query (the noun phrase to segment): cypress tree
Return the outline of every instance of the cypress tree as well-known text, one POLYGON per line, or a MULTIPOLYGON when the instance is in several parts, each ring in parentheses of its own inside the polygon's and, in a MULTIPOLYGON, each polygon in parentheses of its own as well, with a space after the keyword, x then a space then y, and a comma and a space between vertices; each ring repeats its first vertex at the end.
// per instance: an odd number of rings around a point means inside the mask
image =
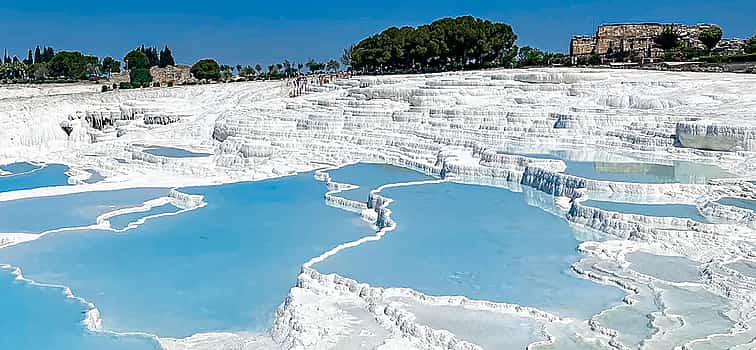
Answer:
POLYGON ((148 50, 147 54, 150 64, 151 68, 153 66, 158 66, 159 64, 159 58, 158 53, 156 48, 152 47, 151 46, 148 50))
POLYGON ((40 48, 37 44, 34 54, 34 63, 41 63, 42 61, 42 55, 40 49, 40 48))
POLYGON ((44 47, 42 55, 42 62, 45 63, 49 62, 55 55, 55 53, 52 47, 44 47))
POLYGON ((26 59, 22 62, 27 65, 30 65, 34 63, 33 60, 32 51, 30 48, 28 51, 28 55, 27 59, 26 59))
POLYGON ((162 68, 175 65, 175 62, 170 49, 166 46, 160 53, 159 63, 159 67, 162 68))

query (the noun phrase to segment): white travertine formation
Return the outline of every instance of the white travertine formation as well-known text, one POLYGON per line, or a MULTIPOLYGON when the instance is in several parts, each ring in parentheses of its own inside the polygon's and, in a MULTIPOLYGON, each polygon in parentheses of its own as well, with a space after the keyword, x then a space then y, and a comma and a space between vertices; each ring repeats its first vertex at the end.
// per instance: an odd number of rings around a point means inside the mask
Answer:
MULTIPOLYGON (((511 313, 544 321, 546 340, 528 346, 533 349, 654 349, 655 344, 672 344, 683 349, 717 348, 719 342, 735 349, 752 346, 756 311, 756 278, 728 267, 731 262, 756 259, 756 213, 716 203, 722 197, 756 198, 756 161, 756 77, 748 75, 564 69, 527 70, 496 70, 401 76, 356 77, 309 88, 303 96, 291 98, 284 82, 254 82, 98 93, 98 86, 0 87, 0 164, 30 160, 71 165, 72 182, 81 183, 86 169, 96 169, 108 178, 98 183, 0 193, 0 201, 68 193, 147 186, 179 187, 264 179, 319 169, 314 176, 324 182, 324 203, 359 214, 380 229, 375 235, 344 243, 305 263, 296 285, 279 309, 270 335, 217 332, 182 339, 159 339, 165 349, 258 349, 262 348, 323 349, 349 348, 360 333, 376 335, 370 349, 481 349, 475 340, 462 340, 453 333, 418 323, 412 313, 389 301, 392 295, 437 305, 450 305, 496 313, 511 313), (624 307, 605 311, 604 316, 635 308, 646 315, 655 328, 646 342, 632 343, 634 333, 605 325, 601 314, 587 320, 566 320, 530 307, 455 297, 431 297, 408 289, 376 288, 335 275, 323 275, 311 266, 345 249, 381 239, 387 231, 403 223, 391 220, 390 200, 374 190, 364 203, 344 199, 337 194, 351 185, 332 182, 327 169, 360 161, 378 162, 411 168, 450 181, 505 187, 518 192, 528 186, 526 201, 570 222, 585 242, 579 248, 585 258, 571 267, 578 276, 624 289, 628 294, 624 307), (696 184, 650 184, 604 181, 567 175, 565 161, 527 156, 555 150, 571 161, 668 164, 679 159, 721 166, 739 178, 696 184), (700 334, 685 327, 686 319, 700 316, 668 299, 671 290, 705 290, 728 300, 728 316, 735 325, 727 334, 700 334), (700 280, 688 283, 669 283, 636 271, 624 256, 635 251, 686 257, 700 266, 700 280), (585 199, 692 204, 715 223, 698 223, 688 219, 661 218, 600 210, 583 205, 585 199), (143 153, 144 144, 173 146, 212 154, 197 158, 170 158, 143 153), (651 299, 660 301, 656 311, 646 310, 651 299)), ((187 211, 203 206, 202 198, 171 191, 166 200, 187 211)), ((102 332, 98 310, 92 305, 86 319, 88 329, 102 332)), ((33 238, 15 233, 0 233, 0 247, 33 238)))

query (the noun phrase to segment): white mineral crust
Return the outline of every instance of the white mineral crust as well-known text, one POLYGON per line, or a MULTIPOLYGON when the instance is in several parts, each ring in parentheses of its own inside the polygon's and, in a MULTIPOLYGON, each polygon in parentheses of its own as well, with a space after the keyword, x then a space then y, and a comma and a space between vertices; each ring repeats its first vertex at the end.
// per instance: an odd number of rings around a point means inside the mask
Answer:
MULTIPOLYGON (((731 262, 756 259, 756 216, 752 211, 716 203, 722 197, 756 198, 756 152, 756 76, 750 75, 575 69, 536 69, 528 70, 497 70, 402 76, 355 77, 312 88, 303 96, 290 99, 285 82, 257 82, 101 92, 97 85, 66 86, 0 87, 0 164, 29 160, 70 165, 73 183, 86 181, 85 169, 95 169, 107 179, 97 183, 0 193, 0 201, 79 192, 151 186, 179 187, 271 178, 317 169, 316 178, 324 182, 325 203, 357 214, 380 229, 375 235, 342 244, 305 263, 297 283, 279 307, 270 335, 222 332, 195 335, 184 339, 159 339, 164 349, 351 349, 359 343, 375 349, 481 349, 474 339, 461 339, 451 332, 418 323, 414 315, 389 299, 397 296, 435 305, 446 305, 530 317, 544 322, 545 340, 530 345, 531 349, 654 348, 652 344, 674 344, 683 349, 717 348, 718 343, 739 349, 751 348, 756 337, 756 278, 727 267, 731 262), (527 202, 562 217, 588 237, 605 234, 612 240, 582 243, 580 249, 585 258, 571 267, 581 277, 623 289, 630 308, 640 300, 658 300, 660 310, 648 316, 656 329, 649 342, 628 345, 622 327, 606 327, 598 315, 589 320, 564 319, 535 308, 452 296, 428 296, 410 289, 378 288, 336 275, 322 275, 312 264, 366 242, 380 240, 386 232, 403 223, 391 220, 390 200, 375 190, 364 203, 338 197, 350 185, 331 182, 327 169, 361 161, 386 163, 411 168, 450 181, 498 186, 521 192, 527 186, 527 202), (718 166, 739 177, 700 184, 645 184, 602 181, 566 175, 564 161, 517 155, 560 149, 571 160, 617 162, 670 162, 683 159, 718 166), (721 334, 699 334, 684 326, 687 317, 701 315, 664 299, 671 289, 704 290, 726 299, 733 328, 721 334), (624 256, 634 250, 685 257, 702 267, 697 283, 670 284, 633 271, 624 256), (687 219, 653 217, 606 211, 581 204, 587 199, 692 204, 715 223, 700 223, 687 219), (145 145, 173 146, 212 155, 198 158, 169 158, 144 153, 145 145)), ((203 198, 172 191, 161 199, 127 211, 143 211, 156 204, 171 203, 185 211, 203 207, 203 198)), ((90 304, 84 324, 93 331, 103 331, 96 306, 90 304)), ((0 233, 0 248, 35 238, 25 234, 0 233)))

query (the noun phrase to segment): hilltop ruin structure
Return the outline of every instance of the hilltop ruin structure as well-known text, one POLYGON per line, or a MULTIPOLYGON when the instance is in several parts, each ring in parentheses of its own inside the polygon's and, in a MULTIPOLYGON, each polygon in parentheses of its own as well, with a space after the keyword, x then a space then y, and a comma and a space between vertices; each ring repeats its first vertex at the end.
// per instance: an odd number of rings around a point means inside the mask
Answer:
MULTIPOLYGON (((575 64, 579 59, 594 55, 602 62, 623 62, 627 61, 638 62, 647 62, 663 57, 665 52, 656 43, 655 39, 665 30, 670 28, 678 35, 680 44, 686 47, 704 49, 705 47, 699 39, 699 34, 703 29, 713 26, 712 24, 685 25, 680 24, 642 23, 634 24, 605 24, 598 27, 595 35, 591 36, 580 35, 572 37, 570 45, 570 53, 575 64)), ((728 52, 737 51, 738 45, 732 41, 737 39, 728 39, 721 42, 727 44, 722 49, 728 52)))

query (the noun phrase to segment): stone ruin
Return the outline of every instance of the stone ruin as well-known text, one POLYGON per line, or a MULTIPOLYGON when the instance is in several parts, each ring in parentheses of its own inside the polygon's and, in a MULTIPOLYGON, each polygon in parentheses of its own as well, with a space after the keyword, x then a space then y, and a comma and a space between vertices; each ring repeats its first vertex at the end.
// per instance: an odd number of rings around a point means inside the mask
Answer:
POLYGON ((634 24, 605 24, 598 27, 595 35, 591 36, 581 35, 572 37, 570 44, 570 55, 575 59, 595 54, 603 61, 609 59, 620 57, 622 61, 629 59, 633 61, 642 61, 646 59, 653 59, 663 57, 664 52, 655 42, 655 38, 661 34, 666 28, 671 28, 678 34, 680 42, 687 47, 705 49, 704 45, 698 38, 701 31, 714 25, 708 24, 687 25, 681 24, 638 23, 634 24))

